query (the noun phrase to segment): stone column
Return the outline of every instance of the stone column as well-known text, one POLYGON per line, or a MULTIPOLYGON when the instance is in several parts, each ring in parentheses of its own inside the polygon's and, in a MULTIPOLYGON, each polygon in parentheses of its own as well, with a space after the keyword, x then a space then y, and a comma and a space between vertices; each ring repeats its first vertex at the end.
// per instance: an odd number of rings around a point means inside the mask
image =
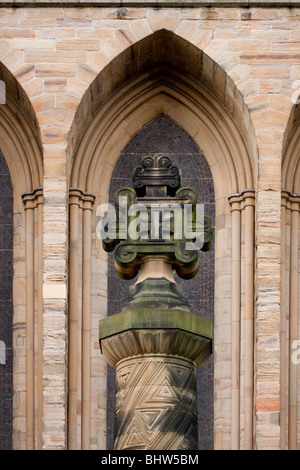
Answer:
POLYGON ((232 298, 231 343, 232 347, 231 360, 231 381, 232 385, 231 408, 231 450, 239 450, 240 446, 240 326, 241 320, 240 316, 241 304, 241 287, 240 283, 241 275, 241 205, 242 195, 235 195, 230 200, 232 216, 232 298))
POLYGON ((290 303, 289 326, 289 415, 288 436, 289 450, 297 450, 297 403, 298 381, 298 368, 297 363, 293 361, 294 343, 298 338, 298 331, 299 283, 299 207, 300 199, 299 195, 292 194, 290 198, 291 202, 291 219, 290 252, 290 303))
MULTIPOLYGON (((33 191, 23 194, 22 199, 25 207, 26 227, 26 450, 35 450, 35 445, 36 437, 39 438, 38 431, 40 431, 39 427, 35 425, 35 413, 36 409, 35 390, 35 369, 34 358, 36 351, 38 355, 39 368, 41 365, 41 350, 39 350, 41 334, 39 322, 38 327, 38 334, 37 341, 35 341, 35 309, 34 296, 35 288, 39 293, 38 302, 41 307, 41 284, 37 279, 35 273, 35 262, 40 263, 40 251, 35 251, 34 240, 34 214, 38 206, 41 206, 42 200, 42 189, 38 188, 33 191)), ((41 405, 41 383, 38 381, 38 393, 37 400, 39 405, 41 405)), ((39 225, 39 234, 41 237, 40 223, 41 225, 41 210, 39 210, 39 217, 38 221, 39 225)), ((40 422, 41 413, 41 409, 38 409, 38 422, 40 422)))
POLYGON ((231 425, 231 448, 236 450, 240 448, 240 433, 241 435, 240 422, 241 414, 244 413, 244 447, 248 449, 252 449, 253 433, 253 340, 254 318, 254 280, 253 276, 254 224, 254 206, 255 194, 253 189, 247 189, 241 193, 232 195, 229 199, 231 207, 232 217, 232 327, 232 346, 231 369, 232 374, 231 425), (245 284, 244 319, 242 324, 241 307, 241 276, 244 276, 245 284), (243 409, 241 405, 242 401, 240 374, 241 376, 241 364, 244 371, 244 392, 243 409), (241 250, 241 233, 244 225, 244 238, 245 242, 244 259, 242 263, 241 250), (244 364, 241 363, 242 356, 241 345, 241 329, 244 329, 243 333, 244 341, 244 364))
POLYGON ((245 302, 244 325, 244 344, 245 351, 244 380, 244 446, 245 450, 253 450, 253 392, 254 386, 253 382, 254 378, 253 366, 254 348, 253 338, 254 334, 254 269, 254 215, 255 195, 253 190, 247 190, 243 193, 244 201, 245 233, 245 302))
MULTIPOLYGON (((140 355, 123 359, 117 364, 116 423, 115 449, 197 449, 197 408, 196 375, 195 367, 193 362, 175 355, 157 355, 140 355)), ((148 330, 137 330, 138 337, 149 336, 148 330)), ((165 330, 160 331, 162 337, 169 333, 165 330)))
POLYGON ((281 325, 280 332, 280 442, 280 449, 285 450, 286 446, 287 412, 287 402, 286 398, 287 392, 287 385, 288 371, 289 369, 286 358, 286 341, 288 335, 286 321, 287 309, 287 304, 286 300, 289 290, 287 283, 288 276, 287 272, 287 268, 289 261, 287 255, 287 245, 289 248, 287 231, 288 215, 290 211, 289 191, 282 190, 281 207, 281 218, 282 222, 281 227, 281 283, 280 324, 281 325))
POLYGON ((197 450, 198 440, 196 370, 211 355, 212 322, 190 313, 181 300, 179 286, 165 279, 147 279, 144 286, 136 284, 133 288, 133 296, 139 305, 134 305, 134 299, 121 313, 100 321, 100 340, 101 350, 107 362, 116 369, 116 397, 114 442, 116 450, 197 450), (178 306, 168 309, 161 301, 160 308, 144 308, 137 299, 143 288, 148 292, 156 292, 153 297, 153 305, 169 291, 174 303, 178 293, 178 306))
POLYGON ((69 381, 68 436, 68 450, 75 450, 79 447, 84 450, 89 450, 90 446, 90 360, 91 362, 90 351, 91 281, 91 212, 95 197, 91 194, 83 191, 78 188, 70 188, 69 196, 70 216, 70 263, 69 278, 70 282, 69 309, 69 381), (82 268, 82 297, 80 310, 78 287, 80 264, 82 268), (80 446, 78 436, 78 402, 81 398, 81 425, 80 446), (79 249, 79 235, 81 231, 81 219, 82 221, 82 253, 79 249), (80 323, 82 328, 81 337, 77 334, 80 323), (81 388, 78 380, 81 373, 81 388))
POLYGON ((300 195, 292 193, 286 190, 282 190, 281 203, 282 216, 281 239, 281 289, 282 299, 280 307, 281 322, 280 341, 280 427, 281 449, 297 450, 297 402, 298 380, 298 366, 293 357, 297 343, 299 323, 298 319, 299 301, 299 261, 298 257, 299 243, 299 225, 300 195))
POLYGON ((102 233, 106 237, 102 240, 105 251, 114 251, 116 269, 121 278, 132 279, 139 273, 139 278, 131 288, 120 313, 100 321, 99 329, 100 347, 106 361, 115 368, 117 381, 114 447, 118 450, 196 450, 198 441, 196 369, 211 355, 212 321, 192 314, 181 288, 174 280, 173 270, 184 279, 190 279, 197 274, 199 250, 206 251, 210 249, 213 236, 210 219, 199 214, 198 197, 193 188, 181 187, 179 171, 166 156, 145 156, 141 167, 135 167, 133 177, 133 188, 121 188, 116 195, 116 203, 119 220, 110 226, 109 217, 103 222, 102 233))
POLYGON ((79 319, 78 304, 78 276, 79 254, 79 214, 81 203, 81 191, 76 188, 71 188, 69 198, 70 230, 70 245, 69 268, 69 316, 68 320, 69 324, 69 336, 68 340, 69 354, 68 383, 68 450, 77 450, 77 405, 78 383, 78 323, 79 319))
POLYGON ((81 449, 86 450, 90 450, 90 412, 91 390, 91 303, 91 241, 92 231, 91 227, 92 207, 95 199, 93 195, 87 193, 83 193, 82 198, 83 222, 82 277, 82 387, 81 410, 82 427, 81 434, 81 449))

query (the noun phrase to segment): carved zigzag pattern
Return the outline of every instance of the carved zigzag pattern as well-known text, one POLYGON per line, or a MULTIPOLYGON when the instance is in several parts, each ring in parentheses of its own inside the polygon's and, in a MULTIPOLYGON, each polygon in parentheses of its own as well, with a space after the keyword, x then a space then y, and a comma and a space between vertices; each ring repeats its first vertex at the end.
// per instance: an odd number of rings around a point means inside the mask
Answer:
POLYGON ((115 449, 169 449, 197 449, 197 420, 196 381, 195 370, 192 364, 178 358, 142 358, 123 361, 117 372, 116 414, 115 419, 115 449))

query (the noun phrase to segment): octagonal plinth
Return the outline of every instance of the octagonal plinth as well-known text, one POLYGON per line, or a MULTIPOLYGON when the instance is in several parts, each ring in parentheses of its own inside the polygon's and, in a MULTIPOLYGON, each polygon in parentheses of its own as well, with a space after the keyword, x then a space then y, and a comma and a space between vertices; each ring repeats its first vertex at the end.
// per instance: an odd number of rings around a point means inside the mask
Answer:
POLYGON ((99 326, 101 351, 106 361, 116 369, 116 380, 117 384, 115 418, 115 449, 167 450, 197 450, 197 406, 196 369, 207 360, 211 353, 212 322, 181 309, 165 310, 144 309, 128 311, 109 317, 101 321, 99 326))

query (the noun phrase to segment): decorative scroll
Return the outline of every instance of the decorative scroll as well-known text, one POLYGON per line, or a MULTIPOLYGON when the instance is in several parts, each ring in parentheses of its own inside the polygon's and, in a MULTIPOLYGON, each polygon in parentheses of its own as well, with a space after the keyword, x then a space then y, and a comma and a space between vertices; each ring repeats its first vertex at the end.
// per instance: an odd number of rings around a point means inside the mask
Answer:
POLYGON ((154 256, 168 255, 168 262, 181 278, 188 279, 194 277, 198 271, 198 257, 199 251, 206 251, 210 249, 213 236, 210 217, 199 213, 198 196, 196 191, 190 187, 180 187, 180 176, 178 168, 173 165, 168 156, 145 156, 142 161, 142 165, 135 168, 133 175, 133 188, 127 187, 120 188, 115 195, 116 220, 111 221, 107 217, 106 237, 102 238, 103 247, 107 252, 114 251, 116 269, 119 276, 124 279, 131 279, 136 276, 145 256, 154 256))
POLYGON ((180 176, 178 168, 172 165, 172 162, 168 156, 145 156, 142 161, 142 166, 139 166, 134 169, 133 178, 133 186, 139 196, 174 196, 176 191, 180 186, 180 176))

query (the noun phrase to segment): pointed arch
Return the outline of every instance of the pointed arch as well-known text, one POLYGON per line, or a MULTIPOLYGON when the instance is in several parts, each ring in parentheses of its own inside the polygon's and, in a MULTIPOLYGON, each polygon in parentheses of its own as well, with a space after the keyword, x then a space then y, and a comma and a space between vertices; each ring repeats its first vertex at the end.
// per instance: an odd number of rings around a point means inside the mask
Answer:
POLYGON ((241 191, 247 187, 252 187, 256 163, 256 149, 254 131, 248 110, 237 88, 221 67, 195 46, 169 31, 160 30, 131 46, 116 58, 96 77, 83 97, 77 111, 70 131, 69 148, 71 171, 71 187, 85 187, 85 190, 95 192, 94 169, 103 166, 106 159, 113 166, 121 149, 139 129, 161 112, 169 114, 172 119, 187 130, 194 139, 204 141, 210 149, 207 157, 211 167, 217 169, 214 173, 224 180, 223 175, 227 173, 228 186, 225 191, 229 194, 241 191))
MULTIPOLYGON (((101 371, 97 377, 91 377, 91 370, 85 365, 92 363, 84 353, 90 354, 90 343, 94 334, 98 337, 98 332, 92 329, 93 320, 107 316, 107 258, 96 235, 96 208, 98 204, 107 202, 111 177, 120 153, 141 128, 161 114, 168 116, 185 131, 203 151, 213 177, 216 201, 215 300, 215 349, 227 353, 215 365, 216 396, 228 386, 228 378, 223 372, 231 368, 230 394, 220 399, 216 407, 215 422, 216 446, 238 448, 241 434, 251 443, 253 435, 253 336, 254 272, 253 263, 254 241, 254 208, 257 155, 256 139, 249 111, 238 89, 220 66, 195 46, 170 31, 160 30, 130 46, 109 63, 92 82, 78 106, 69 134, 70 209, 69 350, 69 449, 89 448, 89 420, 95 419, 104 436, 103 422, 95 413, 92 418, 85 404, 92 399, 91 392, 95 379, 100 387, 106 388, 106 366, 101 362, 101 371), (226 437, 219 437, 218 430, 224 426, 231 430, 231 443, 225 443, 226 437), (82 427, 79 433, 76 409, 78 399, 82 402, 81 411, 82 427), (243 411, 245 418, 245 429, 240 429, 240 415, 243 411), (232 417, 222 413, 223 406, 232 411, 232 417), (245 330, 242 352, 241 347, 240 332, 245 330), (78 385, 80 376, 84 386, 81 391, 78 385), (99 279, 99 286, 93 285, 93 279, 99 279), (78 332, 81 328, 82 343, 78 339, 78 332), (81 354, 83 363, 78 363, 77 357, 81 354), (82 293, 78 290, 77 285, 82 285, 82 293), (247 384, 243 390, 241 383, 247 384), (240 373, 245 375, 241 381, 240 373), (81 433, 81 444, 78 437, 81 433)), ((104 398, 101 408, 102 417, 106 407, 104 398)))
POLYGON ((0 104, 0 140, 1 148, 8 165, 13 183, 14 191, 20 195, 26 192, 31 191, 38 187, 42 186, 43 170, 42 147, 39 127, 35 113, 28 97, 24 90, 16 79, 6 67, 0 63, 0 79, 5 83, 6 97, 5 104, 0 104))

